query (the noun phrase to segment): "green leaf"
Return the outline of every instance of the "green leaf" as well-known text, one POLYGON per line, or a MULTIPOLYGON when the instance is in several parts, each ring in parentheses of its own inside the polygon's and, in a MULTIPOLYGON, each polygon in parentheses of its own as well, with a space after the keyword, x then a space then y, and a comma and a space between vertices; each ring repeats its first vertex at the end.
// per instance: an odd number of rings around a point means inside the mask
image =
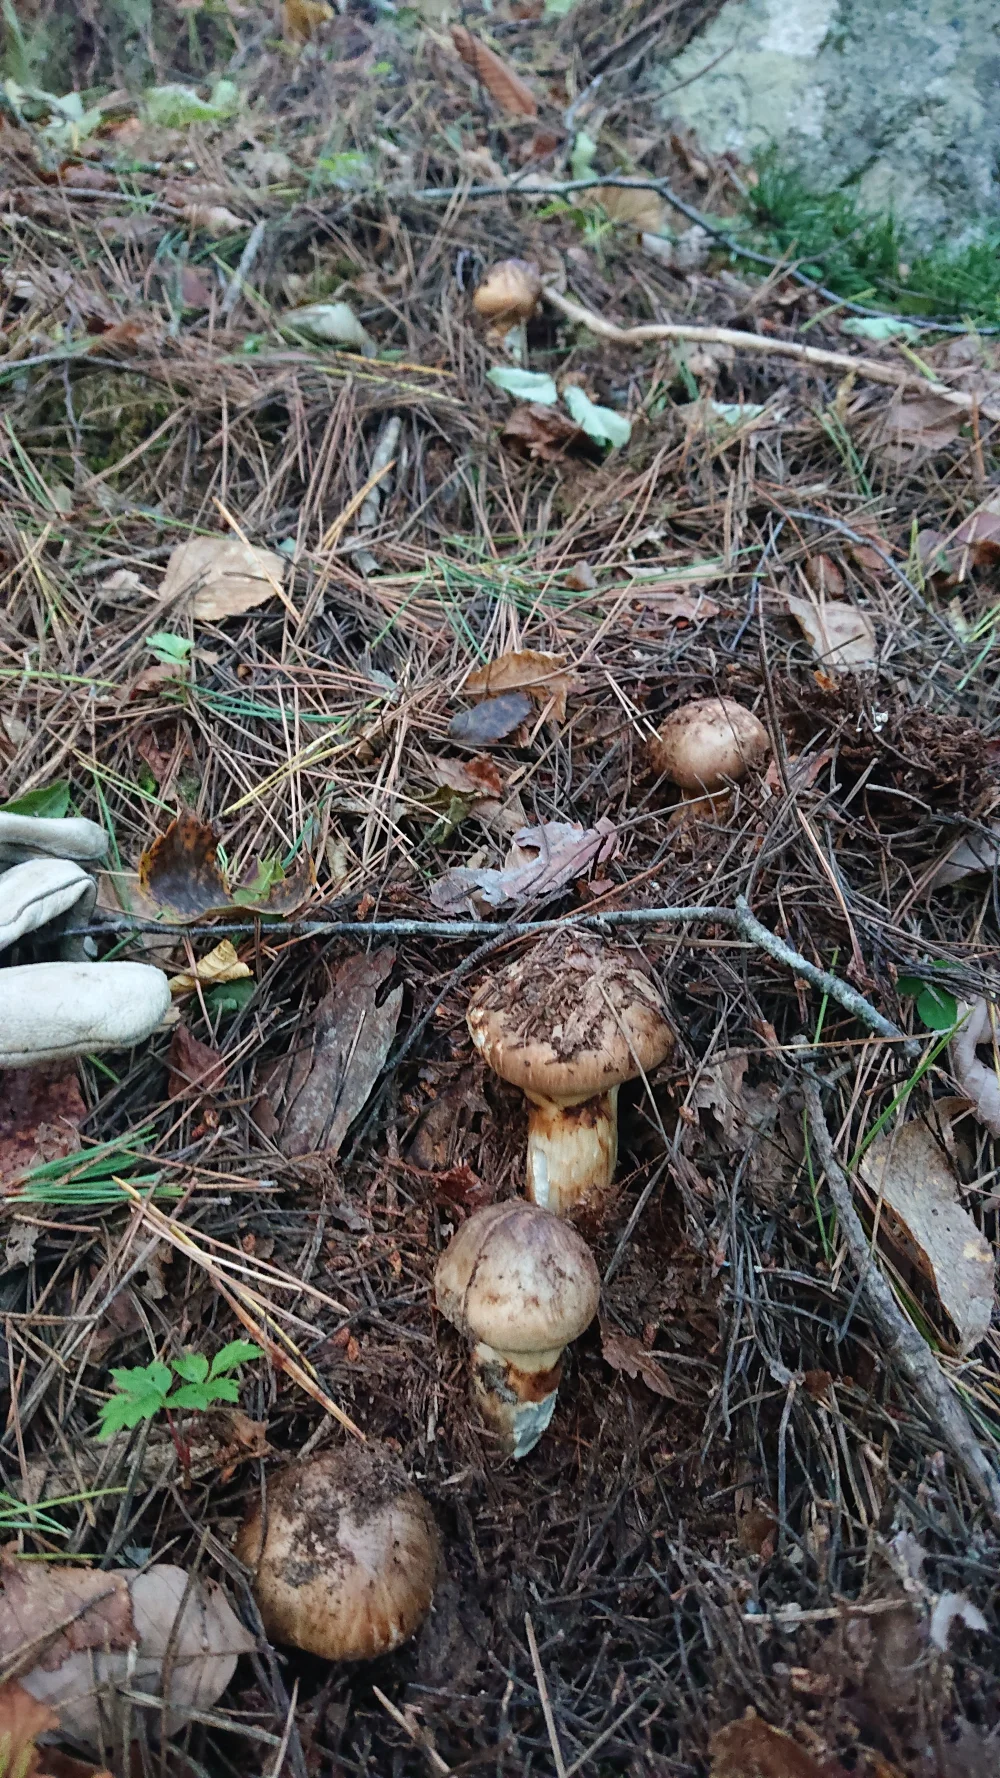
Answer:
POLYGON ((563 389, 563 400, 572 417, 587 435, 599 443, 607 443, 613 448, 627 444, 631 435, 631 426, 629 420, 613 410, 592 403, 583 390, 573 384, 563 389))
POLYGON ((163 127, 180 129, 194 123, 212 123, 222 121, 232 116, 240 107, 240 90, 231 80, 221 79, 214 86, 210 99, 203 100, 194 89, 178 83, 169 83, 148 90, 144 96, 144 109, 148 121, 163 127))
POLYGON ((221 1376, 243 1364, 264 1357, 264 1352, 260 1347, 252 1342, 240 1338, 230 1342, 217 1353, 211 1367, 210 1376, 214 1379, 221 1376))
POLYGON ((112 1369, 111 1375, 118 1387, 129 1393, 153 1390, 165 1396, 173 1381, 171 1372, 167 1365, 159 1361, 155 1361, 146 1367, 122 1368, 112 1369))
POLYGON ((735 404, 722 403, 712 400, 709 405, 713 414, 726 424, 735 427, 747 421, 760 417, 765 411, 765 405, 749 403, 735 404))
POLYGON ((215 1386, 210 1383, 190 1383, 176 1389, 170 1397, 167 1405, 172 1409, 179 1408, 201 1412, 207 1410, 216 1398, 215 1386))
POLYGON ((193 642, 179 635, 169 632, 157 632, 146 638, 146 645, 160 663, 180 666, 187 663, 193 648, 193 642))
POLYGON ((321 183, 347 191, 361 191, 371 187, 375 180, 374 168, 366 155, 359 151, 344 151, 327 156, 321 156, 315 164, 321 183))
POLYGON ((204 995, 206 1006, 209 1011, 220 1014, 233 1013, 243 1010, 252 1000, 257 985, 253 980, 244 979, 226 983, 220 983, 207 990, 204 995))
POLYGON ((897 992, 903 996, 918 996, 923 989, 924 985, 923 979, 913 976, 902 976, 897 979, 897 992))
POLYGON ((157 1411, 156 1406, 151 1409, 144 1402, 126 1394, 117 1394, 101 1405, 98 1438, 103 1443, 125 1428, 130 1429, 157 1411))
POLYGON ((592 175, 598 147, 597 142, 581 129, 575 136, 570 159, 571 179, 576 180, 586 179, 592 175))
POLYGON ((928 1029, 936 1031, 948 1031, 957 1023, 958 1007, 956 997, 947 990, 936 985, 924 984, 916 1003, 917 1014, 928 1029))
POLYGON ((279 852, 266 855, 258 861, 254 882, 236 889, 232 894, 232 900, 239 905, 255 906, 266 901, 272 889, 284 880, 285 873, 279 852))
POLYGON ((1 812, 37 817, 62 819, 69 812, 71 792, 69 781, 58 780, 3 805, 1 812))
POLYGON ((183 1353, 173 1361, 173 1368, 176 1375, 186 1382, 198 1384, 203 1383, 209 1374, 209 1360, 203 1353, 197 1352, 183 1353))
POLYGON ((554 380, 547 374, 531 372, 514 367, 495 366, 487 372, 487 380, 517 400, 552 405, 558 400, 558 391, 554 380))
POLYGON ((917 327, 894 316, 853 317, 841 321, 840 330, 843 334, 875 341, 884 341, 899 338, 911 343, 916 342, 922 335, 917 327))

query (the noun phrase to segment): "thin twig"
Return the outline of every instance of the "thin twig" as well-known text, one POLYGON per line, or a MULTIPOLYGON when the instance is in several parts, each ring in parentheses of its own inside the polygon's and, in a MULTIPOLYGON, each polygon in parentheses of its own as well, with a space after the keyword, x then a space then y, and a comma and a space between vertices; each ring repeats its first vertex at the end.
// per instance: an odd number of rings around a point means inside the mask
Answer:
POLYGON ((533 1626, 530 1614, 526 1613, 524 1621, 539 1696, 558 1778, 566 1778, 566 1769, 557 1733, 555 1721, 544 1672, 541 1663, 533 1626))
POLYGON ((979 1443, 965 1411, 927 1343, 903 1313, 879 1267, 853 1202, 850 1184, 838 1162, 822 1107, 819 1084, 803 1069, 802 1084, 810 1131, 836 1208, 839 1225, 860 1281, 860 1295, 882 1345, 885 1359, 896 1364, 912 1388, 917 1399, 972 1488, 988 1506, 995 1521, 1000 1525, 1000 1478, 979 1443))
POLYGON ((378 1686, 372 1685, 372 1691, 377 1699, 391 1719, 407 1734, 413 1744, 423 1752, 433 1770, 441 1778, 449 1778, 453 1770, 440 1756, 417 1726, 386 1696, 378 1686))
POLYGON ((1000 405, 964 391, 954 390, 939 381, 932 381, 870 358, 858 357, 767 335, 760 335, 730 328, 684 323, 653 323, 623 328, 547 285, 543 293, 548 302, 571 320, 586 327, 597 336, 624 345, 664 340, 683 340, 722 345, 762 355, 785 357, 820 368, 864 376, 902 391, 935 396, 964 413, 975 411, 993 420, 1000 420, 1000 405))

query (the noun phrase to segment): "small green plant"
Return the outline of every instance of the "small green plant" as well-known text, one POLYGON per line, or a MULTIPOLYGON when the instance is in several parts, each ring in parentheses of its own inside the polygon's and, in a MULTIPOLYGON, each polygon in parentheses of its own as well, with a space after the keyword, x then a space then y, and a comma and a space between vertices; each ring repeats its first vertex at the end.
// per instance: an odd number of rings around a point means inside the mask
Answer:
MULTIPOLYGON (((913 976, 901 976, 897 982, 897 989, 901 995, 916 997, 916 1013, 928 1030, 947 1033, 956 1025, 958 1015, 957 997, 942 985, 913 976)), ((935 960, 932 967, 939 970, 948 970, 951 966, 946 960, 935 960)))
POLYGON ((240 1381, 232 1374, 244 1364, 264 1356, 260 1346, 238 1338, 222 1348, 211 1362, 200 1352, 186 1352, 168 1363, 158 1360, 145 1367, 116 1368, 111 1373, 117 1391, 102 1405, 98 1438, 105 1442, 123 1429, 130 1429, 164 1411, 187 1486, 190 1479, 190 1448, 187 1440, 181 1437, 176 1417, 178 1412, 201 1413, 220 1402, 238 1402, 240 1381))

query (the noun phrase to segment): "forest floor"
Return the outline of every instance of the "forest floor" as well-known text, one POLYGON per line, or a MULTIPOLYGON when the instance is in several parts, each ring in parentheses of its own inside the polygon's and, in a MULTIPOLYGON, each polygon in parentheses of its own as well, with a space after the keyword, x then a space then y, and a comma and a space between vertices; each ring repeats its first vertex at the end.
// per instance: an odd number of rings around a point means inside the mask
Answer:
POLYGON ((997 1237, 997 1163, 945 1044, 963 1003, 1000 998, 997 856, 1000 346, 985 330, 876 322, 800 272, 736 257, 694 219, 735 217, 752 174, 668 128, 643 59, 659 32, 680 48, 710 7, 581 5, 560 18, 525 0, 437 15, 290 0, 282 21, 251 1, 172 10, 143 96, 128 91, 98 28, 80 23, 76 105, 21 82, 1 101, 0 799, 98 820, 112 837, 94 921, 98 950, 197 977, 176 991, 176 1022, 134 1052, 4 1081, 0 1102, 5 1520, 25 1550, 102 1561, 199 1563, 257 1621, 231 1538, 261 1481, 284 1457, 351 1438, 329 1406, 393 1450, 433 1507, 445 1569, 424 1630, 375 1666, 336 1667, 284 1648, 244 1659, 223 1699, 163 1754, 137 1741, 131 1769, 220 1774, 596 1773, 663 1778, 986 1778, 1000 1769, 1000 1337, 961 1257, 997 1237), (436 1258, 471 1207, 524 1190, 525 1102, 476 1059, 464 1012, 483 974, 536 942, 506 924, 594 917, 654 975, 677 1035, 669 1060, 622 1092, 619 1194, 589 1238, 604 1280, 600 1318, 570 1350, 553 1426, 524 1462, 503 1461, 469 1406, 463 1343, 432 1305, 436 1258), (96 1421, 117 1369, 251 1332, 273 1360, 247 1367, 239 1409, 197 1423, 189 1478, 158 1420, 100 1444, 96 1421), (715 808, 689 802, 651 767, 648 740, 689 699, 722 694, 757 711, 771 756, 715 808), (471 299, 490 264, 533 261, 546 288, 522 331, 489 325, 471 299), (249 593, 211 575, 225 540, 274 552, 249 593), (873 1255, 861 1263, 830 1192, 842 1168, 873 1255), (195 598, 169 559, 193 536, 211 546, 195 598), (893 1315, 941 1387, 915 1382, 893 1315), (510 872, 486 901, 457 870, 510 872), (198 88, 205 116, 186 123, 176 83, 198 88), (889 1283, 889 1324, 873 1308, 872 1273, 889 1283), (542 849, 554 867, 541 879, 516 873, 542 849), (521 698, 504 729, 489 692, 521 698))

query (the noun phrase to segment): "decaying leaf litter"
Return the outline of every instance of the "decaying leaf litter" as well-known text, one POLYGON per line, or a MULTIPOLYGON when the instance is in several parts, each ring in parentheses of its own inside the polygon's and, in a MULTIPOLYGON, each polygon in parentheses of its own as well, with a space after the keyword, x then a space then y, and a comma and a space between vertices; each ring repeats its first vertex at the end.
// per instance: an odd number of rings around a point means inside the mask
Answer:
MULTIPOLYGON (((449 1770, 933 1774, 993 1770, 999 1721, 995 1516, 877 1321, 803 1105, 814 1081, 878 1271, 995 1472, 1000 1358, 982 1278, 997 1234, 988 1041, 951 1071, 946 1034, 960 1009, 997 996, 994 351, 989 336, 852 337, 835 308, 780 272, 761 283, 665 209, 523 195, 569 176, 660 178, 700 215, 724 214, 739 170, 658 122, 642 54, 686 40, 701 11, 584 6, 558 21, 517 6, 400 24, 362 10, 232 8, 223 52, 211 15, 196 11, 146 85, 196 87, 201 120, 173 127, 178 97, 133 102, 110 61, 79 75, 119 90, 89 130, 23 89, 4 102, 2 796, 42 815, 86 814, 113 836, 98 894, 99 952, 155 963, 171 977, 175 1021, 140 1048, 47 1080, 5 1076, 0 1148, 6 1199, 3 1484, 23 1548, 125 1569, 165 1561, 226 1585, 256 1643, 221 1698, 165 1747, 168 1767, 348 1772, 449 1770), (656 976, 678 1039, 667 1063, 621 1092, 618 1202, 587 1235, 604 1279, 600 1320, 571 1348, 551 1429, 522 1464, 502 1463, 468 1405, 464 1343, 431 1306, 437 1256, 467 1212, 523 1190, 525 1101, 475 1058, 464 1020, 470 992, 532 941, 467 925, 734 904, 740 895, 784 946, 848 985, 917 1044, 890 1042, 730 923, 658 921, 609 929, 656 976), (283 1456, 352 1439, 331 1408, 391 1450, 431 1505, 445 1549, 435 1611, 412 1643, 370 1668, 268 1650, 231 1539, 283 1456), (191 1418, 188 1473, 163 1421, 98 1440, 113 1369, 216 1353, 247 1333, 269 1356, 246 1369, 238 1407, 191 1418), (771 753, 727 798, 683 800, 652 768, 647 744, 669 712, 719 696, 756 711, 771 753), (471 296, 490 263, 531 263, 554 294, 514 328, 476 313, 471 296), (673 338, 601 338, 598 322, 673 330, 673 338), (212 93, 232 54, 237 100, 212 93)), ((135 1762, 160 1765, 155 1728, 137 1712, 135 1762)), ((44 1733, 11 1697, 12 1734, 44 1733)))

